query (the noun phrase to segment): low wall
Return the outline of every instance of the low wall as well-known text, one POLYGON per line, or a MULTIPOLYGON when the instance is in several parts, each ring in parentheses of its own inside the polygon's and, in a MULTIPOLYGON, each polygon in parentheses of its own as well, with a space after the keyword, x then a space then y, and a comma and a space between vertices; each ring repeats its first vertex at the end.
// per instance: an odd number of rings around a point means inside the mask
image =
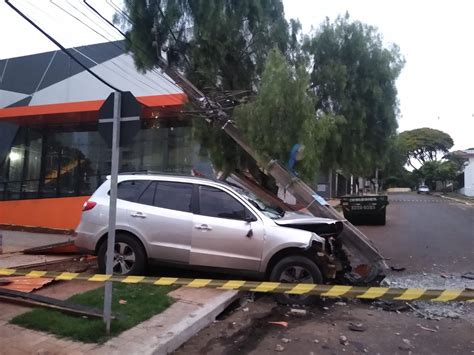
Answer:
POLYGON ((413 191, 410 189, 412 188, 405 188, 397 187, 395 188, 389 188, 387 189, 387 193, 404 193, 413 191))
POLYGON ((35 227, 68 230, 75 229, 79 223, 83 204, 90 196, 82 196, 80 197, 50 198, 44 199, 17 200, 11 201, 0 201, 0 224, 7 225, 35 227))

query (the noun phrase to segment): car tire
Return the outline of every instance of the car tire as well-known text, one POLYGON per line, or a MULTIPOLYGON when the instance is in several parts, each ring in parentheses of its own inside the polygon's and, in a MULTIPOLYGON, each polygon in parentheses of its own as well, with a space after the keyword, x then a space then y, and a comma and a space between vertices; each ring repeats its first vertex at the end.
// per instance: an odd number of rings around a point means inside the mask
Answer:
MULTIPOLYGON (((323 283, 323 278, 320 270, 314 261, 307 257, 301 256, 288 256, 280 260, 272 269, 270 275, 270 281, 275 282, 279 282, 310 283, 319 284, 323 283)), ((285 304, 309 305, 315 302, 318 298, 318 296, 310 295, 291 295, 283 293, 273 295, 277 302, 285 304)))
MULTIPOLYGON (((140 242, 134 237, 130 235, 122 233, 117 233, 115 243, 115 249, 116 253, 114 262, 114 274, 125 275, 142 275, 146 270, 146 254, 144 249, 140 242), (115 263, 116 259, 118 263, 115 263)), ((106 262, 107 240, 106 238, 98 250, 98 265, 100 273, 106 273, 106 262)))

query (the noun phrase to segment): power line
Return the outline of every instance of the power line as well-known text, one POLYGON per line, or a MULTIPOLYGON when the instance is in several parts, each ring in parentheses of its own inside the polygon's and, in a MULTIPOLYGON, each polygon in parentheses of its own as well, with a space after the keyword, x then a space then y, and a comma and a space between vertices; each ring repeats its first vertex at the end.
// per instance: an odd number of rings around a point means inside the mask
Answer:
MULTIPOLYGON (((57 4, 52 0, 50 0, 51 3, 62 11, 76 20, 103 38, 107 41, 112 44, 121 51, 123 51, 123 49, 115 43, 110 41, 110 39, 105 36, 101 33, 96 30, 73 14, 68 11, 61 6, 57 4)), ((134 72, 131 73, 123 68, 121 66, 114 62, 114 58, 112 58, 109 63, 115 66, 129 76, 133 81, 134 79, 137 83, 141 83, 149 88, 154 91, 156 89, 150 85, 142 80, 136 77, 134 72)), ((77 52, 93 63, 99 66, 99 63, 94 60, 86 55, 76 48, 72 49, 77 52)), ((152 83, 157 85, 167 93, 169 94, 172 93, 158 83, 152 82, 152 83)), ((116 74, 121 75, 119 73, 109 68, 107 68, 116 74)), ((117 58, 118 61, 121 58, 117 57, 117 58)), ((108 63, 106 62, 104 66, 108 63)))
POLYGON ((112 85, 96 74, 84 65, 77 59, 63 46, 56 40, 52 36, 47 33, 39 26, 32 20, 28 17, 21 11, 12 4, 11 4, 9 0, 5 0, 5 3, 10 7, 23 18, 39 31, 52 42, 57 46, 76 63, 93 76, 98 80, 115 91, 122 92, 121 90, 112 85))
MULTIPOLYGON (((132 43, 132 42, 128 35, 121 30, 111 22, 107 19, 91 5, 86 1, 88 0, 83 0, 84 3, 95 13, 103 20, 111 26, 117 31, 125 38, 132 43)), ((178 88, 181 89, 176 83, 170 80, 165 76, 161 73, 158 72, 153 68, 154 71, 172 84, 178 88)), ((122 13, 129 23, 134 24, 134 23, 126 13, 120 10, 118 12, 122 13)), ((135 45, 135 49, 136 48, 146 55, 148 54, 144 49, 140 47, 135 45)), ((108 1, 106 2, 111 6, 116 10, 116 6, 110 5, 108 1)))

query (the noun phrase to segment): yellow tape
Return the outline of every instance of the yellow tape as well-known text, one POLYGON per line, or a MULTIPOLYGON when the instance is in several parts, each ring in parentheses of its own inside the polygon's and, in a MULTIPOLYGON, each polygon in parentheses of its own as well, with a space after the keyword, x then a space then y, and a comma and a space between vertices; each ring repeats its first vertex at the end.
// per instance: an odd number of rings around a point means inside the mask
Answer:
POLYGON ((388 288, 372 287, 370 287, 364 294, 356 296, 357 298, 368 299, 374 299, 379 298, 385 294, 387 292, 388 288))
POLYGON ((81 274, 75 273, 63 272, 54 279, 59 280, 65 280, 69 281, 74 279, 75 278, 81 274))
POLYGON ((175 278, 163 277, 154 282, 155 285, 166 286, 175 284, 178 279, 179 278, 175 278))
POLYGON ((245 281, 235 280, 231 280, 227 282, 222 286, 218 288, 221 289, 232 289, 230 290, 238 289, 243 285, 245 284, 245 281))
MULTIPOLYGON (((461 294, 463 290, 461 289, 455 290, 457 289, 448 289, 450 290, 445 290, 436 298, 431 300, 434 301, 445 302, 450 301, 455 299, 461 294)), ((473 300, 469 301, 467 302, 473 302, 471 301, 473 300)))
POLYGON ((399 296, 394 298, 396 300, 405 300, 405 301, 418 299, 419 298, 424 294, 426 290, 425 289, 417 288, 410 288, 412 289, 407 289, 403 294, 399 296))
POLYGON ((256 292, 267 292, 272 291, 279 286, 280 286, 280 283, 272 282, 263 282, 255 288, 253 289, 251 289, 251 291, 256 292))
POLYGON ((106 281, 111 278, 111 275, 95 274, 87 279, 88 281, 101 282, 106 281))
POLYGON ((352 286, 332 286, 330 290, 326 292, 321 294, 321 296, 334 297, 342 296, 343 295, 352 289, 352 286))
POLYGON ((298 284, 290 290, 285 292, 285 293, 292 294, 303 294, 307 293, 313 289, 317 285, 305 284, 298 284))
POLYGON ((144 280, 146 278, 143 276, 128 276, 120 282, 125 283, 138 283, 144 280))
POLYGON ((212 280, 210 279, 196 279, 194 280, 185 287, 189 287, 198 288, 207 286, 212 280))
POLYGON ((209 287, 225 290, 237 290, 259 292, 274 292, 290 294, 310 294, 328 297, 353 297, 363 299, 384 299, 410 301, 419 299, 430 300, 438 302, 461 301, 474 302, 474 291, 467 289, 451 289, 435 290, 416 288, 403 289, 376 287, 357 287, 342 285, 334 285, 296 284, 272 282, 250 282, 238 280, 191 279, 168 277, 153 278, 142 276, 130 276, 97 274, 93 275, 65 272, 60 273, 48 271, 27 271, 4 268, 0 268, 0 276, 20 275, 33 278, 44 277, 67 281, 74 280, 81 280, 97 282, 112 281, 130 284, 145 283, 162 286, 179 285, 196 288, 209 287))
POLYGON ((44 276, 48 273, 45 271, 32 271, 25 275, 28 277, 33 278, 39 278, 44 276))

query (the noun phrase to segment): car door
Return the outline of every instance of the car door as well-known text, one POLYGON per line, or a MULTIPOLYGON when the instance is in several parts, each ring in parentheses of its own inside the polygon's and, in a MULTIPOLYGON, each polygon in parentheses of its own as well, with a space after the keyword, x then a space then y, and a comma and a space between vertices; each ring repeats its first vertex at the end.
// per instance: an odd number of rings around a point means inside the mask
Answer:
POLYGON ((198 185, 196 194, 198 202, 193 218, 193 225, 191 255, 190 261, 191 265, 209 266, 229 269, 250 270, 257 271, 260 265, 264 238, 264 228, 261 220, 254 214, 240 201, 226 191, 214 187, 198 185))
POLYGON ((191 211, 191 205, 193 185, 185 183, 162 181, 152 181, 139 197, 133 205, 129 207, 130 217, 130 222, 142 235, 145 239, 148 246, 149 253, 148 257, 156 259, 175 263, 188 264, 190 255, 193 220, 193 215, 191 211))

